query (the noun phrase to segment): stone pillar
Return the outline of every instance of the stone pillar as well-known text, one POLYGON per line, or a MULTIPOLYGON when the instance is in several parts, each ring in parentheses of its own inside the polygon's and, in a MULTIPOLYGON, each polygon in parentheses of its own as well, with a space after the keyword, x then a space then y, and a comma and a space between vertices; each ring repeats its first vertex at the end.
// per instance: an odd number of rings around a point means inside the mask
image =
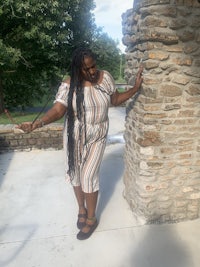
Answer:
POLYGON ((144 67, 144 79, 142 89, 139 95, 129 101, 127 105, 127 114, 125 138, 126 143, 124 160, 125 164, 124 180, 125 186, 124 195, 134 212, 145 219, 146 223, 153 223, 174 222, 194 219, 200 217, 200 3, 196 0, 134 0, 134 6, 123 15, 123 42, 126 47, 126 61, 125 78, 129 84, 133 84, 135 74, 141 61, 144 67))

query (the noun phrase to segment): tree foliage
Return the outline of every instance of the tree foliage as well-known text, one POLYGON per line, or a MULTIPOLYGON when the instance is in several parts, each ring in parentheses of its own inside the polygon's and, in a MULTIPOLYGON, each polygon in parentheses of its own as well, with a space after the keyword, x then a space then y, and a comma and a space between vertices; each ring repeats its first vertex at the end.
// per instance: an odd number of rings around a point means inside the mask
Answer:
POLYGON ((97 54, 97 59, 99 68, 103 69, 104 68, 110 72, 111 72, 114 78, 117 79, 119 75, 120 55, 120 51, 117 47, 117 45, 115 41, 106 34, 108 33, 103 33, 100 29, 96 34, 95 38, 91 45, 91 49, 97 54))
POLYGON ((14 107, 31 105, 34 100, 39 99, 40 100, 45 93, 58 85, 58 82, 68 70, 70 64, 71 52, 77 47, 81 45, 86 45, 94 49, 99 56, 100 62, 104 62, 104 66, 115 76, 117 75, 117 69, 119 54, 116 43, 99 29, 96 27, 92 11, 95 6, 93 0, 39 0, 0 0, 0 93, 0 108, 2 112, 4 105, 14 107))

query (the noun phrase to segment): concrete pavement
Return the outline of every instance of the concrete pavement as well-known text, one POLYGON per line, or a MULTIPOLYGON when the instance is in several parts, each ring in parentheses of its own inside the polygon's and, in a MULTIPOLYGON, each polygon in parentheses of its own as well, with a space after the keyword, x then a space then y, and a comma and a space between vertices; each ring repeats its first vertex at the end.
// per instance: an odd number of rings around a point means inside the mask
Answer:
POLYGON ((124 129, 125 109, 121 108, 110 108, 110 126, 108 142, 101 168, 101 186, 97 211, 97 216, 99 220, 99 225, 95 232, 88 240, 80 241, 75 238, 78 231, 76 227, 77 213, 77 207, 71 186, 64 181, 64 172, 63 151, 39 151, 7 153, 0 155, 0 267, 123 267, 200 267, 200 219, 176 224, 152 225, 144 225, 143 221, 132 213, 126 201, 123 197, 123 157, 124 143, 120 142, 124 129))

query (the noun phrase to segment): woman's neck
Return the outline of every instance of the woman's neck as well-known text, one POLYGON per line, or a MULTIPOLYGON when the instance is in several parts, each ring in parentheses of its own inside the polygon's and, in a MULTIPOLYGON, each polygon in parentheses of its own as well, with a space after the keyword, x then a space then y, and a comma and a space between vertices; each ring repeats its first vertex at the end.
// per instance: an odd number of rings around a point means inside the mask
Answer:
POLYGON ((93 86, 101 83, 103 79, 103 75, 104 73, 101 69, 99 72, 99 78, 97 82, 96 83, 92 83, 89 81, 84 81, 84 86, 93 86))

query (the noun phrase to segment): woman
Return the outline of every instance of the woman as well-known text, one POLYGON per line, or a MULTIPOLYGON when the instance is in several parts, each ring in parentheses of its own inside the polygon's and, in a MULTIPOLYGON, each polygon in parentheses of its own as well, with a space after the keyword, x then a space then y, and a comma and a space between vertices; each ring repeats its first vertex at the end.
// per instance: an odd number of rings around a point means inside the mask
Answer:
POLYGON ((72 184, 79 208, 77 226, 80 230, 76 237, 80 240, 88 239, 96 228, 98 224, 95 214, 99 188, 99 170, 106 144, 106 140, 108 129, 108 110, 110 103, 113 105, 119 105, 134 95, 140 88, 142 81, 142 68, 138 71, 135 86, 129 90, 123 93, 116 91, 114 82, 112 77, 107 71, 97 70, 95 57, 91 50, 83 48, 79 48, 73 53, 70 78, 61 83, 57 93, 55 102, 52 108, 40 119, 33 123, 27 122, 18 126, 27 133, 59 119, 65 115, 64 138, 64 149, 66 152, 66 177, 72 184))

